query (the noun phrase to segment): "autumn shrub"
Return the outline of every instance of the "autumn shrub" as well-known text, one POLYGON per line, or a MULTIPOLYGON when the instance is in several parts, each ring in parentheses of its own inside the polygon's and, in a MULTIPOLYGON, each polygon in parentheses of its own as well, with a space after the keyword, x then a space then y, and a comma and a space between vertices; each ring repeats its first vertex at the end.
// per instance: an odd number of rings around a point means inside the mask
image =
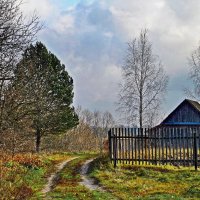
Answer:
POLYGON ((38 155, 26 154, 18 154, 13 157, 13 161, 18 163, 26 167, 31 168, 35 168, 43 166, 43 164, 41 160, 38 155))
POLYGON ((40 184, 40 177, 42 177, 45 172, 46 171, 42 169, 46 167, 47 164, 43 162, 41 156, 32 154, 17 154, 13 156, 12 155, 1 152, 0 153, 0 199, 14 199, 18 200, 18 199, 22 200, 29 199, 30 195, 31 197, 35 191, 33 191, 33 187, 38 188, 37 184, 40 184), (35 177, 38 177, 38 180, 35 179, 35 177))

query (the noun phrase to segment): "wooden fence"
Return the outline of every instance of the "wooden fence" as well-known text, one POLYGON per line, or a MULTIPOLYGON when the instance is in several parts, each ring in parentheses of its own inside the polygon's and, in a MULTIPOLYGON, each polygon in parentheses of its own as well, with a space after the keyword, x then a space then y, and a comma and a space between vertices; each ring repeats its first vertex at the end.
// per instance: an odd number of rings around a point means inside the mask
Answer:
POLYGON ((162 165, 167 164, 178 166, 195 166, 196 171, 200 163, 200 127, 190 127, 158 127, 150 129, 144 128, 113 128, 108 132, 109 144, 109 148, 110 158, 116 167, 117 163, 136 164, 162 165))

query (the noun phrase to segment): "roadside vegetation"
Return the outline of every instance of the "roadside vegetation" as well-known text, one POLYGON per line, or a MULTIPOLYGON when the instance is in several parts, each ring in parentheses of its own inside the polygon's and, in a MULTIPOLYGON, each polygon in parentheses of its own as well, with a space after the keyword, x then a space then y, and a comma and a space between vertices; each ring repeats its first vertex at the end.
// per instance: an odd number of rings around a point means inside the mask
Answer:
POLYGON ((47 182, 47 178, 50 174, 54 172, 57 164, 71 157, 71 155, 63 153, 63 154, 60 153, 35 155, 29 154, 17 154, 12 157, 7 154, 1 153, 0 156, 0 195, 1 199, 29 199, 34 196, 40 193, 42 189, 47 182))
POLYGON ((33 155, 31 154, 17 154, 13 157, 6 154, 1 153, 0 162, 0 186, 0 195, 1 199, 24 199, 44 199, 48 198, 55 199, 80 200, 116 200, 120 199, 125 200, 141 200, 145 199, 172 200, 170 199, 181 200, 185 199, 192 200, 200 199, 200 172, 189 168, 166 166, 145 166, 121 164, 115 169, 107 156, 100 156, 99 158, 97 153, 57 153, 33 155), (96 158, 92 163, 89 169, 89 176, 95 179, 97 184, 103 189, 103 191, 91 190, 80 183, 82 179, 80 173, 81 166, 85 163, 85 161, 92 158, 96 158), (59 172, 54 186, 51 191, 45 195, 41 192, 47 183, 47 179, 51 174, 56 172, 56 166, 60 163, 73 157, 77 157, 76 159, 69 162, 64 169, 59 172))

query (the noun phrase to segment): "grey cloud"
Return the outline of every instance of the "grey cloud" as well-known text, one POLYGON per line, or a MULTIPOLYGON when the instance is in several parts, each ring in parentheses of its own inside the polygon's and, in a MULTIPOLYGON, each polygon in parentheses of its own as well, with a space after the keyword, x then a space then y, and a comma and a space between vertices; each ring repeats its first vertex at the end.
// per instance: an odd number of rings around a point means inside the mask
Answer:
POLYGON ((95 3, 88 5, 82 3, 77 5, 73 10, 67 11, 61 13, 62 16, 71 15, 74 19, 74 26, 72 30, 66 30, 64 33, 51 27, 47 30, 41 36, 52 50, 58 54, 67 67, 67 68, 74 79, 75 85, 75 90, 76 104, 80 104, 86 107, 90 107, 92 109, 105 109, 107 108, 113 111, 115 110, 114 103, 116 100, 116 94, 118 90, 118 83, 120 80, 120 65, 125 47, 125 42, 118 35, 118 27, 115 26, 115 22, 112 14, 108 8, 99 3, 95 2, 95 3))
POLYGON ((194 0, 190 1, 186 0, 179 0, 173 1, 175 0, 169 0, 165 2, 174 12, 174 13, 180 21, 185 22, 183 23, 189 22, 190 24, 191 20, 192 20, 196 18, 196 14, 200 13, 199 12, 200 6, 200 4, 199 0, 194 0))

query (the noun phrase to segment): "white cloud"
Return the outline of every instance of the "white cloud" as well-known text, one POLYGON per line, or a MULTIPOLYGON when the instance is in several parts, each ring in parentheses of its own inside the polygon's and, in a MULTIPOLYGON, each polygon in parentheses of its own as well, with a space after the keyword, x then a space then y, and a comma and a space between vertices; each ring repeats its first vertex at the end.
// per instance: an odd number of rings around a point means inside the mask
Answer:
POLYGON ((56 31, 61 33, 60 34, 68 32, 72 33, 71 32, 73 31, 74 25, 74 20, 73 16, 69 15, 64 16, 63 18, 62 14, 56 21, 57 22, 53 25, 52 25, 55 30, 58 30, 56 31))
POLYGON ((51 0, 24 0, 21 6, 21 10, 22 10, 24 14, 28 16, 29 15, 35 11, 41 19, 42 20, 48 20, 50 16, 51 18, 53 14, 54 15, 56 9, 56 5, 53 4, 49 1, 51 0))

